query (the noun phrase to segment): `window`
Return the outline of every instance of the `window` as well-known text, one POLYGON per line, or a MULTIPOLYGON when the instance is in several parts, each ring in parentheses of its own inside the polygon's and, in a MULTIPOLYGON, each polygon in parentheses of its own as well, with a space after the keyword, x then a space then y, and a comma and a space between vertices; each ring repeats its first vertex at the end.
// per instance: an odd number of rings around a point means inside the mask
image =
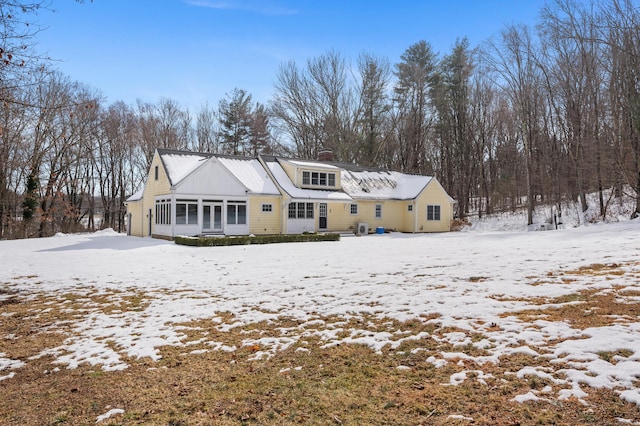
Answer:
POLYGON ((310 186, 336 187, 336 177, 335 173, 318 172, 302 171, 302 181, 303 185, 310 186))
POLYGON ((177 200, 176 205, 176 224, 180 225, 185 224, 193 225, 198 223, 198 204, 197 200, 177 200))
POLYGON ((297 202, 293 202, 289 204, 288 213, 288 219, 312 219, 314 216, 314 204, 312 203, 297 202))
POLYGON ((158 166, 155 166, 154 172, 155 180, 158 180, 159 176, 159 170, 158 166))
POLYGON ((408 204, 407 209, 408 212, 412 212, 413 210, 413 206, 412 204, 408 204))
POLYGON ((327 184, 327 174, 325 173, 319 173, 319 185, 322 186, 326 186, 327 184))
POLYGON ((242 201, 229 201, 227 204, 227 225, 246 225, 247 221, 246 208, 246 202, 242 201))
POLYGON ((351 204, 350 207, 350 214, 353 215, 357 215, 358 213, 358 205, 356 204, 351 204))
POLYGON ((382 205, 380 204, 376 204, 375 207, 375 218, 379 219, 380 218, 382 217, 382 205))
POLYGON ((262 212, 272 212, 273 209, 272 204, 262 204, 262 209, 261 207, 262 212))
POLYGON ((155 201, 155 224, 164 225, 171 225, 171 201, 168 199, 161 199, 155 201))
POLYGON ((441 220, 441 216, 440 205, 428 205, 427 208, 427 220, 430 221, 437 221, 441 220))

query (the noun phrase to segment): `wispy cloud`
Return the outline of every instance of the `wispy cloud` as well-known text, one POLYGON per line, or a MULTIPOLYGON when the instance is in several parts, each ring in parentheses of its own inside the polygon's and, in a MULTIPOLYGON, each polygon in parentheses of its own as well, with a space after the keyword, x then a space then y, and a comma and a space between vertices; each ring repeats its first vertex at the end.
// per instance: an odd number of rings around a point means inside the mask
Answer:
POLYGON ((294 15, 298 13, 298 10, 278 5, 275 1, 267 0, 184 0, 185 3, 193 6, 200 7, 223 10, 236 10, 271 16, 294 15))

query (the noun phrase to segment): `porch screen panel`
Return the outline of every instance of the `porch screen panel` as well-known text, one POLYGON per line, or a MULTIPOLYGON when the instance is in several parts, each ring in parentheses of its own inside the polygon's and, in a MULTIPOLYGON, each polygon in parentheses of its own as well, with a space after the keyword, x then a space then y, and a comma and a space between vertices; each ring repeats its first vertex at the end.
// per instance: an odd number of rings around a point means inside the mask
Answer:
POLYGON ((198 200, 176 200, 176 224, 180 225, 189 224, 197 224, 198 220, 198 200))
POLYGON ((227 207, 227 224, 232 225, 236 224, 236 206, 233 204, 228 204, 227 207))
POLYGON ((198 221, 198 205, 196 204, 188 204, 188 223, 191 224, 196 224, 198 221))
POLYGON ((176 206, 176 224, 186 224, 187 212, 187 205, 182 203, 177 203, 176 206))
POLYGON ((246 209, 246 205, 244 204, 239 204, 237 207, 237 215, 238 213, 237 219, 237 223, 239 224, 243 224, 243 225, 247 223, 246 218, 247 220, 246 209))
POLYGON ((207 205, 203 207, 203 228, 206 229, 210 229, 211 225, 211 206, 207 205))

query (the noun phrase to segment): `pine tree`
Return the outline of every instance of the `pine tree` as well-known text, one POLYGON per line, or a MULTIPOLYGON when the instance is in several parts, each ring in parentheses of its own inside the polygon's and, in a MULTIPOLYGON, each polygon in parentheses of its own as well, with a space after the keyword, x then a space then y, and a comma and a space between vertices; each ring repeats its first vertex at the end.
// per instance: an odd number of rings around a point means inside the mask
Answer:
POLYGON ((221 127, 220 134, 220 142, 223 148, 224 153, 236 155, 245 155, 249 153, 250 149, 250 141, 252 117, 251 108, 252 97, 245 90, 236 88, 231 94, 227 94, 227 98, 220 101, 219 106, 219 118, 221 127))
POLYGON ((24 200, 22 204, 23 210, 23 218, 24 222, 28 224, 34 217, 38 206, 38 199, 39 179, 32 173, 27 177, 26 186, 26 190, 24 200))

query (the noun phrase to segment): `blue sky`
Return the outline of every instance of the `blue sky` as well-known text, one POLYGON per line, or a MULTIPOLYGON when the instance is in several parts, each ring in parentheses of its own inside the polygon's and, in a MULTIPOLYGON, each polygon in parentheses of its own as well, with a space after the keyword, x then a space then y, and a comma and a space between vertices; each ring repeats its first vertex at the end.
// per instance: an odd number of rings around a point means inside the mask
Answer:
POLYGON ((291 59, 301 66, 310 58, 335 50, 354 63, 361 52, 387 58, 394 65, 408 47, 421 40, 430 42, 436 51, 446 55, 458 38, 468 37, 473 47, 497 34, 509 23, 536 24, 543 0, 299 0, 96 0, 79 3, 73 0, 54 0, 55 12, 41 11, 38 17, 39 24, 49 27, 40 35, 39 49, 57 60, 54 65, 67 75, 100 91, 109 103, 121 100, 133 105, 137 99, 154 102, 163 97, 172 98, 195 113, 204 103, 214 106, 236 87, 246 90, 257 101, 266 102, 270 99, 279 66, 291 59))

